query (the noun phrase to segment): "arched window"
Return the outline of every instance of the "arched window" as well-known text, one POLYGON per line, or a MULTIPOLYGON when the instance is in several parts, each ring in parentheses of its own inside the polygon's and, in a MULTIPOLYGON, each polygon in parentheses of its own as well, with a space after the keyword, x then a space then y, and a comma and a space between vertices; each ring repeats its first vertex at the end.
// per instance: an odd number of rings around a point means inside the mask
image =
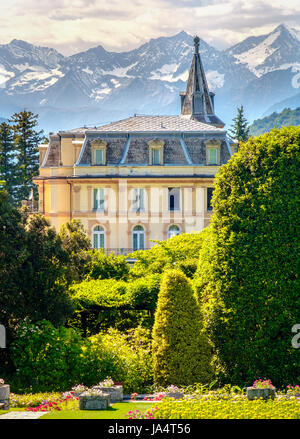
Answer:
POLYGON ((133 250, 143 250, 145 247, 145 234, 144 229, 142 226, 138 225, 133 228, 133 250))
POLYGON ((105 248, 105 232, 103 227, 99 226, 95 226, 93 230, 93 248, 97 249, 104 248, 105 248))
POLYGON ((173 225, 170 226, 168 230, 168 239, 174 237, 172 236, 176 236, 180 234, 180 230, 179 226, 173 224, 173 225))

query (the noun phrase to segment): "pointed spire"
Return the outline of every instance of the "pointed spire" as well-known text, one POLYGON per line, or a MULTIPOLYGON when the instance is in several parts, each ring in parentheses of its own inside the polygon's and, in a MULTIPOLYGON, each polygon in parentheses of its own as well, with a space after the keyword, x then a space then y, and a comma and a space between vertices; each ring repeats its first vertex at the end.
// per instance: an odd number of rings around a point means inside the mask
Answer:
POLYGON ((223 128, 224 124, 214 113, 214 106, 213 101, 214 93, 209 92, 208 86, 199 51, 200 39, 197 35, 194 39, 194 55, 189 74, 186 92, 184 93, 180 93, 181 97, 181 115, 190 115, 192 119, 223 128))

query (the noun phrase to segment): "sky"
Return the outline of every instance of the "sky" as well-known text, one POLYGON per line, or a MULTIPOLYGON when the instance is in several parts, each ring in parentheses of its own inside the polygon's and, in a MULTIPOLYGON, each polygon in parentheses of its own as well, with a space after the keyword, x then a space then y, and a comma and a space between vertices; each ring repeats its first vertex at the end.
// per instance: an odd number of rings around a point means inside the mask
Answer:
POLYGON ((281 23, 300 30, 300 0, 294 0, 181 0, 18 0, 2 0, 0 8, 0 44, 6 44, 15 39, 21 39, 33 44, 55 48, 64 55, 71 55, 101 44, 107 50, 119 52, 135 49, 152 38, 174 35, 183 30, 192 35, 197 34, 208 43, 219 49, 223 49, 241 41, 248 36, 268 33, 281 23))

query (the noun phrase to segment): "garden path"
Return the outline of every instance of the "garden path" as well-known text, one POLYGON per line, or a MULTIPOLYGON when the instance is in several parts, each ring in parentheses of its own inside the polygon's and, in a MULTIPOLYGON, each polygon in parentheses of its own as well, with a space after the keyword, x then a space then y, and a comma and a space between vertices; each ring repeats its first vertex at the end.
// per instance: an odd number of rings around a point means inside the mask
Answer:
POLYGON ((7 419, 37 419, 49 412, 41 411, 37 412, 19 411, 14 411, 1 415, 0 413, 0 420, 7 419))

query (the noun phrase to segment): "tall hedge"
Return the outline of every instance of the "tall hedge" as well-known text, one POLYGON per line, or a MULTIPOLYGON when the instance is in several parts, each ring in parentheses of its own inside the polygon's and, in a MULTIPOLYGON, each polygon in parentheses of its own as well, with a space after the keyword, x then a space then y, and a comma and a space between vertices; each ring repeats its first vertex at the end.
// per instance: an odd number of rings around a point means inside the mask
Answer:
POLYGON ((222 167, 216 178, 213 202, 214 213, 210 227, 211 231, 201 250, 198 270, 196 274, 196 281, 199 297, 202 301, 207 329, 216 348, 224 380, 243 385, 251 383, 254 379, 266 377, 271 378, 276 385, 297 384, 300 379, 300 352, 292 347, 292 327, 300 321, 299 254, 300 134, 300 127, 291 127, 273 131, 259 137, 249 139, 226 165, 222 167))
POLYGON ((212 370, 210 365, 211 357, 211 348, 206 337, 202 331, 202 323, 200 310, 192 289, 190 282, 181 270, 167 270, 163 278, 159 294, 153 330, 153 356, 154 378, 156 384, 165 385, 173 384, 176 385, 190 385, 197 382, 204 383, 209 383, 212 379, 212 370))

